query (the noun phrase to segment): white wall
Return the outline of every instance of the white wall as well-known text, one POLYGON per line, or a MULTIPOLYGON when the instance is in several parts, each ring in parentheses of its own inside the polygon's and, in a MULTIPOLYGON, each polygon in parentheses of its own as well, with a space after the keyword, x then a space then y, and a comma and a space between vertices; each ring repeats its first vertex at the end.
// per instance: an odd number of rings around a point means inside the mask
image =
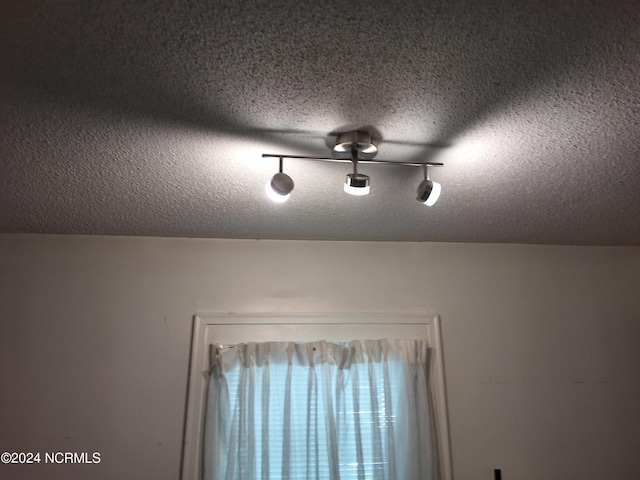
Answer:
POLYGON ((640 329, 640 248, 615 248, 450 244, 261 241, 17 235, 0 235, 0 450, 101 452, 100 465, 0 465, 1 479, 178 479, 192 317, 195 312, 438 312, 442 315, 455 474, 456 480, 492 480, 492 468, 503 468, 503 480, 627 479, 640 478, 640 329))

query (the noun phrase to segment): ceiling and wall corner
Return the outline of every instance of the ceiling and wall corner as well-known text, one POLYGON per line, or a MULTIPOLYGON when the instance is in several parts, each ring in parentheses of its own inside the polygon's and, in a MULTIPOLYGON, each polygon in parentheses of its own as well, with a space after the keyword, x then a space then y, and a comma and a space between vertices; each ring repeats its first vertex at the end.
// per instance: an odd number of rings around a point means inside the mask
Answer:
POLYGON ((640 85, 640 8, 635 1, 439 1, 297 2, 292 0, 191 2, 170 0, 70 2, 8 0, 0 5, 0 232, 289 239, 533 243, 588 245, 640 245, 640 85), (327 156, 337 132, 364 128, 380 140, 379 158, 403 161, 440 161, 446 165, 432 174, 443 187, 438 205, 428 209, 413 199, 422 177, 421 171, 362 166, 361 171, 371 177, 371 194, 361 199, 343 194, 342 183, 349 166, 289 162, 285 169, 297 184, 287 204, 274 205, 264 195, 264 185, 277 170, 277 160, 260 158, 268 152, 327 156))

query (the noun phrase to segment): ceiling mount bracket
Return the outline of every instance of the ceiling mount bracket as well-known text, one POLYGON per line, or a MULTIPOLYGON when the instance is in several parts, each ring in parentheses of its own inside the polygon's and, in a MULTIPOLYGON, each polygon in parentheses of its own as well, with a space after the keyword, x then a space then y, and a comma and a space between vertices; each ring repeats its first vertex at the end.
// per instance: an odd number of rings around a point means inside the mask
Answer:
POLYGON ((357 159, 370 159, 374 158, 378 151, 377 145, 373 142, 375 141, 369 133, 362 131, 350 131, 338 135, 336 139, 336 143, 332 151, 334 157, 339 158, 351 158, 353 151, 357 152, 357 159))

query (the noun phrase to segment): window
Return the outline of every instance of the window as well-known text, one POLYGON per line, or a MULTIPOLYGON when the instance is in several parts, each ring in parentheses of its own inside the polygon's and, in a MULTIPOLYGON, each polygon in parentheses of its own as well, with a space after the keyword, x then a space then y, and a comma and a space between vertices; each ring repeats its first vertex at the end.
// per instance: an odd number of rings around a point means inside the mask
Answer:
MULTIPOLYGON (((409 338, 426 340, 429 346, 430 362, 430 382, 435 439, 439 469, 443 479, 451 478, 450 463, 438 316, 429 317, 408 315, 296 315, 292 316, 272 315, 245 316, 239 315, 200 315, 195 318, 192 352, 192 357, 182 475, 183 480, 200 479, 202 459, 202 447, 206 391, 209 366, 207 351, 213 343, 233 344, 245 341, 279 341, 284 339, 297 342, 324 339, 328 342, 314 342, 313 347, 339 349, 342 342, 356 338, 409 338)), ((341 444, 340 459, 341 478, 349 478, 350 473, 357 475, 357 470, 374 471, 376 460, 373 456, 361 454, 370 450, 364 444, 358 457, 357 442, 345 438, 341 444), (356 461, 344 461, 350 457, 356 461)), ((351 394, 342 397, 341 415, 340 422, 348 421, 348 412, 369 411, 369 423, 362 428, 380 428, 393 412, 385 411, 385 398, 378 393, 376 414, 371 407, 354 406, 351 394)), ((277 478, 282 472, 282 452, 274 448, 274 458, 264 457, 269 464, 270 478, 277 478)), ((359 387, 384 391, 385 375, 380 371, 370 375, 372 382, 365 381, 359 387)), ((307 383, 305 379, 300 383, 292 383, 291 395, 299 400, 308 398, 307 383)), ((356 377, 367 377, 367 366, 356 363, 356 377)), ((239 381, 239 370, 229 371, 226 380, 232 383, 239 381)), ((317 421, 325 421, 323 409, 319 408, 317 421)), ((302 368, 300 379, 308 377, 308 369, 302 368)), ((346 428, 344 434, 353 436, 353 429, 346 428)), ((259 412, 252 420, 262 422, 259 412)), ((233 394, 239 390, 234 386, 228 390, 233 394)), ((327 445, 326 439, 318 442, 312 444, 327 445)), ((365 434, 363 438, 372 438, 372 434, 365 434)), ((259 434, 253 441, 261 442, 259 434)), ((398 402, 388 397, 389 403, 398 402)), ((400 381, 393 380, 387 375, 387 381, 400 381)), ((306 432, 305 427, 296 430, 306 432)))

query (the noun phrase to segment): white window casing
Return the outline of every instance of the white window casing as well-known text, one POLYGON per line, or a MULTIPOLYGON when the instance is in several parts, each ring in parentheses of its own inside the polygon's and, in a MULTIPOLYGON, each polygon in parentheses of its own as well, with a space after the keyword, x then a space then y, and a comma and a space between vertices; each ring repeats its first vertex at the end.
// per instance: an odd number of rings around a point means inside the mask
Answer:
POLYGON ((426 339, 429 345, 430 357, 430 391, 432 396, 434 429, 437 446, 440 475, 443 480, 452 480, 452 472, 440 321, 440 316, 433 314, 352 314, 348 313, 340 314, 305 313, 287 314, 196 314, 194 318, 181 471, 181 480, 199 480, 201 475, 203 434, 207 384, 209 375, 209 345, 216 343, 231 345, 246 342, 327 340, 340 342, 358 339, 396 338, 401 339, 426 339))

